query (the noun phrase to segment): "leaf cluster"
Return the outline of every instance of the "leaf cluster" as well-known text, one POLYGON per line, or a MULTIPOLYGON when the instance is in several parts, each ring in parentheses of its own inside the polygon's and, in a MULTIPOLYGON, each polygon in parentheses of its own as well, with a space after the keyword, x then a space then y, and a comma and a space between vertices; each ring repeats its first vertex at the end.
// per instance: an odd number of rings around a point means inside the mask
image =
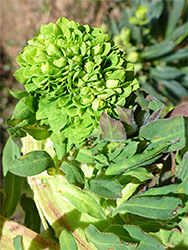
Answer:
POLYGON ((57 144, 56 151, 58 151, 58 147, 64 145, 64 153, 68 152, 73 145, 79 145, 96 129, 98 129, 100 115, 105 112, 112 116, 116 115, 115 107, 118 105, 123 106, 126 104, 126 100, 134 90, 138 88, 138 83, 134 77, 134 70, 133 65, 125 60, 124 53, 114 46, 113 41, 109 40, 109 36, 103 33, 102 29, 98 28, 92 28, 87 25, 82 25, 64 18, 60 18, 56 24, 51 23, 47 25, 42 25, 39 36, 29 40, 23 52, 17 57, 17 61, 20 67, 14 74, 17 80, 25 86, 26 91, 11 91, 12 95, 20 100, 15 109, 12 118, 7 123, 14 127, 9 130, 10 134, 17 137, 23 137, 28 133, 36 139, 45 139, 50 135, 53 142, 57 144))

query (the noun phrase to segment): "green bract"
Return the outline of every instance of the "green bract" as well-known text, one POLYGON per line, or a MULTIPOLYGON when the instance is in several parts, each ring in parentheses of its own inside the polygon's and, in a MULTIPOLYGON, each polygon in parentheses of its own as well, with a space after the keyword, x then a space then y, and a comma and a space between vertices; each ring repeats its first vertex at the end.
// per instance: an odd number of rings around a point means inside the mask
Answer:
MULTIPOLYGON (((125 60, 125 54, 119 50, 109 38, 100 28, 92 28, 87 25, 82 26, 75 22, 62 17, 55 24, 51 23, 47 25, 42 25, 39 36, 28 41, 28 44, 17 58, 17 62, 21 66, 15 73, 16 79, 24 85, 28 96, 22 98, 22 106, 28 103, 28 97, 32 103, 26 111, 36 113, 35 121, 40 121, 38 126, 47 125, 52 133, 51 137, 58 152, 58 145, 66 144, 69 150, 74 144, 78 145, 84 141, 93 131, 98 131, 100 117, 103 111, 112 117, 118 117, 116 106, 125 106, 127 97, 138 88, 138 83, 134 78, 134 70, 133 65, 125 60)), ((21 118, 14 114, 12 118, 20 120, 27 120, 24 126, 28 124, 27 116, 21 118)), ((32 135, 31 130, 26 131, 32 135)), ((34 122, 29 121, 29 125, 34 122)))

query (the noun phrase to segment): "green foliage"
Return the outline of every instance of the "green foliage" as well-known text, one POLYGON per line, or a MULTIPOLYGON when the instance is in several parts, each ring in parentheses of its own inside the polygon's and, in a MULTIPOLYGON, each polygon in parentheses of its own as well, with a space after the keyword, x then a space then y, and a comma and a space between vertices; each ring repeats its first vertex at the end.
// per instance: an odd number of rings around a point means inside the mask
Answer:
MULTIPOLYGON (((11 216, 20 197, 21 187, 15 183, 16 178, 26 177, 34 195, 34 199, 21 195, 20 203, 25 212, 25 226, 29 227, 32 231, 16 223, 14 232, 10 232, 8 219, 0 218, 3 225, 2 241, 6 249, 8 245, 6 233, 11 240, 11 247, 18 249, 22 243, 29 249, 44 249, 48 243, 49 249, 87 249, 91 250, 122 249, 132 250, 141 249, 165 249, 171 244, 180 246, 187 234, 185 228, 187 213, 188 180, 187 175, 187 139, 186 135, 187 121, 186 113, 179 107, 165 116, 163 111, 164 105, 155 98, 136 88, 138 86, 133 74, 133 67, 123 59, 123 55, 100 29, 81 25, 60 17, 57 23, 42 26, 39 36, 29 41, 24 51, 17 59, 21 67, 15 75, 25 86, 26 92, 13 92, 14 96, 21 99, 15 108, 12 118, 6 122, 11 126, 9 132, 13 136, 22 138, 23 148, 21 157, 18 148, 10 136, 4 150, 3 163, 5 179, 11 177, 5 186, 3 207, 11 206, 12 210, 3 216, 11 216), (181 235, 177 243, 172 239, 173 235, 177 236, 181 235), (46 239, 34 232, 46 234, 46 239), (13 241, 12 235, 21 237, 13 241), (40 216, 43 227, 40 231, 40 216), (175 227, 180 232, 174 232, 175 227), (5 199, 10 196, 9 201, 5 199)), ((145 25, 148 21, 146 8, 140 7, 135 10, 135 18, 131 20, 132 23, 145 25)), ((158 0, 158 13, 152 12, 152 16, 160 15, 162 8, 158 0)), ((172 72, 176 76, 177 72, 172 72)))
POLYGON ((86 235, 89 241, 93 243, 95 245, 96 249, 102 250, 105 249, 109 249, 111 248, 115 250, 128 250, 129 248, 122 244, 118 237, 112 234, 103 234, 97 230, 94 226, 90 225, 89 225, 86 230, 86 235))
POLYGON ((131 8, 127 6, 122 10, 122 17, 119 22, 113 20, 110 25, 111 36, 114 40, 116 45, 121 45, 121 50, 126 53, 126 58, 131 62, 136 64, 136 70, 138 79, 142 87, 148 91, 152 95, 169 105, 179 103, 182 97, 188 98, 187 73, 187 58, 188 54, 187 39, 188 34, 187 11, 187 2, 184 0, 176 0, 172 1, 164 0, 154 1, 156 0, 134 0, 132 3, 131 8))
POLYGON ((3 198, 2 211, 2 215, 9 217, 13 214, 19 201, 21 193, 22 180, 21 177, 15 175, 7 171, 9 170, 8 165, 18 157, 20 156, 20 152, 19 148, 16 144, 12 139, 13 138, 9 138, 4 148, 3 153, 3 157, 2 161, 3 165, 3 173, 5 177, 4 180, 4 185, 6 194, 5 194, 3 198))
POLYGON ((60 249, 63 250, 77 250, 78 248, 75 240, 74 237, 71 232, 65 229, 61 232, 59 239, 60 243, 60 249))
POLYGON ((27 227, 34 231, 38 233, 40 233, 40 217, 34 201, 32 198, 28 197, 24 194, 23 194, 20 199, 20 204, 25 212, 25 220, 24 222, 27 227))
MULTIPOLYGON (((21 99, 16 106, 11 120, 8 124, 14 126, 14 130, 9 130, 10 134, 14 135, 16 131, 21 129, 33 136, 36 140, 41 140, 46 138, 51 134, 52 141, 55 142, 57 136, 62 132, 62 140, 61 144, 67 143, 66 153, 74 145, 80 145, 93 131, 99 129, 99 120, 102 113, 104 111, 111 116, 116 116, 115 106, 118 105, 124 106, 131 93, 138 88, 138 83, 134 78, 134 72, 133 65, 125 60, 124 53, 119 50, 109 38, 107 34, 104 34, 100 28, 91 28, 87 25, 82 26, 73 21, 70 21, 65 18, 60 18, 56 24, 51 23, 47 25, 42 25, 39 36, 29 40, 23 52, 17 57, 17 62, 21 66, 15 73, 15 77, 25 86, 26 92, 11 91, 10 93, 14 96, 21 99)), ((59 147, 54 144, 57 152, 59 147)))
POLYGON ((36 175, 43 172, 45 170, 49 168, 54 168, 54 164, 53 160, 49 154, 45 151, 41 150, 42 151, 37 150, 28 153, 21 157, 13 161, 9 164, 8 169, 10 172, 19 176, 23 176, 23 177, 36 175))

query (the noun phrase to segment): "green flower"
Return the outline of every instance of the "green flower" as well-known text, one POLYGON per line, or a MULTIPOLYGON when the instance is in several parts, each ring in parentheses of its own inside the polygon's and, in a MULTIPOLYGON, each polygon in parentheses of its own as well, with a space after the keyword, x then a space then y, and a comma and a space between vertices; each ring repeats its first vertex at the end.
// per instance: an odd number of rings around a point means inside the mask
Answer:
POLYGON ((79 145, 99 127, 99 122, 102 112, 105 112, 112 117, 117 117, 116 106, 124 106, 126 103, 126 99, 132 92, 138 88, 138 83, 134 78, 134 70, 133 65, 126 61, 124 53, 114 46, 108 35, 103 33, 102 29, 98 28, 92 28, 87 25, 82 26, 75 22, 62 17, 58 20, 56 24, 51 23, 47 25, 42 25, 39 36, 30 40, 22 53, 17 57, 17 61, 20 67, 15 73, 17 80, 23 84, 29 96, 33 96, 38 104, 36 111, 36 120, 40 122, 40 125, 47 125, 52 133, 52 139, 60 146, 64 141, 69 149, 74 145, 79 145))

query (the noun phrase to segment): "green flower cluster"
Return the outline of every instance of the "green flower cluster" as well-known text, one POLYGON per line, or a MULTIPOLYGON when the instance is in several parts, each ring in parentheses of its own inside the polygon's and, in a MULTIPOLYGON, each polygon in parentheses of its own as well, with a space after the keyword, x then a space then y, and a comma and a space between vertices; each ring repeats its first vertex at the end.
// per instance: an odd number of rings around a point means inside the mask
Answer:
POLYGON ((103 111, 113 117, 117 117, 116 106, 124 106, 127 98, 132 92, 138 88, 138 83, 134 78, 134 69, 132 64, 126 61, 124 53, 120 51, 103 31, 99 28, 92 28, 87 25, 82 26, 75 22, 62 17, 55 24, 51 23, 47 25, 42 25, 39 36, 28 41, 28 44, 17 58, 17 62, 21 66, 15 73, 16 79, 25 86, 27 93, 37 99, 38 107, 36 111, 36 120, 39 120, 41 125, 48 125, 52 133, 52 139, 57 140, 61 137, 61 141, 68 140, 69 149, 73 144, 78 145, 86 139, 99 125, 100 117, 103 111))

